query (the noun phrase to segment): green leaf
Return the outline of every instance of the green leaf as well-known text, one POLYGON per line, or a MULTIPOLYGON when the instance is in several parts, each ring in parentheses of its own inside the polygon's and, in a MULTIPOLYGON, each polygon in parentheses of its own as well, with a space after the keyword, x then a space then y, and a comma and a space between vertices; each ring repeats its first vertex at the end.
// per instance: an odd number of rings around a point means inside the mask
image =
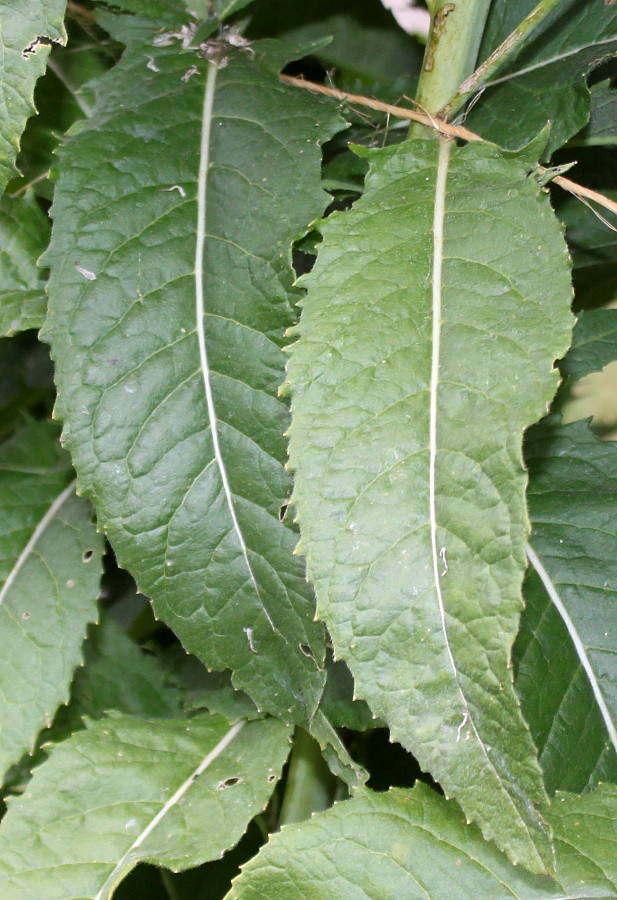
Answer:
POLYGON ((289 729, 274 719, 232 725, 220 717, 206 715, 187 720, 143 720, 120 715, 91 726, 54 748, 49 760, 36 770, 24 798, 14 798, 0 827, 0 890, 4 900, 30 900, 39 896, 49 900, 64 900, 68 897, 108 900, 121 879, 140 861, 148 861, 178 871, 218 857, 241 838, 251 818, 265 807, 289 750, 289 729))
POLYGON ((109 709, 144 717, 177 717, 181 712, 181 691, 170 683, 170 678, 155 656, 143 652, 113 620, 106 616, 100 625, 91 628, 84 649, 84 667, 78 671, 72 688, 71 705, 67 711, 74 723, 85 716, 91 718, 101 718, 109 709))
POLYGON ((100 526, 108 533, 121 565, 130 570, 157 613, 210 669, 232 668, 236 687, 245 689, 261 709, 308 723, 323 689, 323 632, 313 620, 314 603, 301 560, 292 555, 297 537, 290 522, 278 521, 291 484, 284 469, 287 410, 276 394, 284 370, 283 331, 295 317, 289 244, 324 207, 326 196, 320 186, 320 145, 339 125, 338 115, 326 103, 284 86, 260 69, 261 47, 245 52, 224 49, 229 64, 218 69, 171 38, 170 46, 152 46, 152 34, 145 43, 133 43, 118 67, 102 79, 96 116, 82 124, 61 153, 51 249, 50 311, 44 338, 52 343, 66 443, 72 454, 81 490, 95 502, 100 526), (113 161, 122 154, 122 174, 113 161))
MULTIPOLYGON (((617 297, 617 242, 612 228, 606 219, 575 198, 571 197, 559 205, 558 214, 566 226, 566 235, 572 255, 574 269, 573 274, 577 309, 595 309, 613 302, 617 297)), ((617 191, 606 189, 602 191, 612 199, 617 199, 617 191)), ((594 153, 593 164, 597 165, 600 161, 594 153)))
POLYGON ((0 0, 0 30, 2 34, 2 54, 0 58, 0 105, 3 111, 0 127, 0 194, 4 192, 8 180, 16 173, 15 160, 21 136, 28 118, 34 112, 33 95, 35 83, 44 71, 51 43, 66 43, 66 34, 63 23, 66 0, 29 0, 28 4, 16 6, 14 0, 0 0))
POLYGON ((46 306, 44 273, 37 264, 39 257, 46 248, 49 238, 49 222, 38 205, 32 193, 28 192, 23 196, 14 198, 4 197, 0 202, 0 332, 7 337, 18 331, 40 327, 44 321, 46 306))
POLYGON ((565 246, 548 203, 522 163, 491 146, 471 145, 461 149, 423 140, 365 153, 372 164, 365 193, 351 212, 332 215, 323 225, 324 241, 314 268, 287 374, 293 395, 290 458, 296 473, 295 500, 302 528, 301 544, 318 597, 318 614, 329 625, 336 656, 346 660, 355 678, 357 692, 390 727, 393 740, 401 742, 511 857, 540 872, 550 865, 548 837, 535 805, 544 801, 540 770, 512 688, 508 657, 518 627, 527 532, 521 441, 523 429, 541 414, 556 387, 553 359, 563 354, 571 328, 569 276, 565 246))
POLYGON ((413 790, 392 789, 387 793, 358 792, 352 800, 345 801, 301 824, 285 826, 244 868, 228 895, 228 900, 338 900, 381 900, 398 897, 408 900, 503 900, 506 896, 524 900, 554 900, 617 896, 615 817, 617 813, 617 788, 605 788, 601 794, 580 798, 562 797, 553 814, 557 836, 557 880, 530 874, 509 864, 505 856, 483 839, 476 827, 466 825, 458 805, 444 799, 419 782, 413 790))
POLYGON ((594 85, 591 89, 591 110, 589 124, 570 142, 570 146, 588 146, 607 145, 614 146, 617 142, 617 90, 611 84, 610 80, 606 80, 594 85))
MULTIPOLYGON (((598 440, 584 420, 563 426, 555 414, 530 429, 526 441, 526 459, 530 476, 528 499, 533 526, 532 547, 528 554, 536 576, 527 579, 528 610, 524 616, 518 644, 518 688, 527 720, 533 729, 548 789, 582 790, 603 778, 617 778, 617 658, 614 647, 617 630, 617 528, 613 509, 617 490, 617 448, 614 443, 598 440)), ((583 357, 587 347, 589 360, 597 359, 597 346, 591 339, 591 325, 577 329, 575 349, 564 362, 565 370, 578 375, 590 370, 583 357)), ((604 317, 597 312, 586 314, 585 323, 596 322, 601 337, 604 317)))
POLYGON ((563 376, 575 380, 579 379, 593 372, 598 372, 617 358, 617 309, 600 309, 581 313, 574 329, 573 344, 565 358, 560 364, 560 370, 563 376))
POLYGON ((321 709, 335 727, 363 731, 379 727, 380 723, 376 721, 365 701, 355 699, 353 678, 346 664, 341 660, 334 661, 329 653, 327 661, 327 677, 326 684, 320 705, 321 709))
MULTIPOLYGON (((533 138, 549 120, 552 124, 548 151, 559 147, 586 125, 590 115, 590 94, 583 77, 598 63, 617 52, 617 12, 612 4, 567 1, 557 6, 516 56, 488 83, 480 101, 470 112, 466 124, 486 138, 508 147, 519 148, 533 138)), ((489 20, 490 47, 486 42, 481 58, 508 36, 510 32, 536 5, 536 0, 515 4, 509 0, 499 0, 491 11, 493 25, 489 20)))
POLYGON ((1 508, 0 615, 4 647, 0 669, 0 769, 2 773, 24 753, 32 749, 38 732, 51 721, 59 704, 67 701, 74 670, 82 661, 82 645, 88 623, 96 619, 101 566, 102 542, 92 523, 90 505, 76 497, 68 460, 57 445, 57 429, 46 423, 31 422, 0 446, 0 504, 1 508))
POLYGON ((604 784, 585 796, 557 794, 551 814, 556 846, 558 878, 565 888, 569 896, 617 897, 617 830, 615 826, 617 819, 617 786, 604 784))

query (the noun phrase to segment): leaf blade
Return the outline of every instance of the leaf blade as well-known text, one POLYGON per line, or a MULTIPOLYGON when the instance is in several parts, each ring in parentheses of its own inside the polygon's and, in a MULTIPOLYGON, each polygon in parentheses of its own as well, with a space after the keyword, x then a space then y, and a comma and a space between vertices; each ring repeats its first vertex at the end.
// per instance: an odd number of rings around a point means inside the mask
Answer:
POLYGON ((82 489, 95 499, 100 520, 121 560, 152 599, 157 613, 210 669, 232 668, 236 686, 246 688, 261 708, 309 723, 323 689, 323 632, 313 621, 313 600, 300 563, 292 554, 296 540, 293 527, 277 518, 290 484, 283 467, 287 409, 275 394, 283 371, 282 332, 293 316, 292 274, 288 258, 288 244, 323 207, 325 196, 320 187, 318 143, 339 126, 337 112, 294 95, 291 115, 290 94, 261 64, 269 49, 241 53, 229 47, 228 64, 217 71, 199 55, 171 46, 152 46, 152 27, 141 24, 121 64, 104 81, 97 116, 82 125, 66 149, 67 167, 59 181, 51 252, 50 313, 46 330, 57 364, 60 411, 82 489), (135 146, 126 163, 132 174, 118 182, 101 157, 113 158, 117 141, 135 146), (95 298, 103 289, 113 318, 97 310, 95 298), (131 144, 135 128, 148 135, 148 147, 131 144), (98 227, 102 207, 112 227, 106 235, 98 227), (77 309, 67 318, 67 279, 77 309), (143 76, 145 50, 156 67, 143 76), (124 102, 128 83, 132 100, 130 111, 124 102), (136 183, 141 190, 139 202, 132 203, 136 183), (76 173, 86 160, 87 177, 76 173))
POLYGON ((553 816, 559 837, 556 880, 529 874, 507 863, 506 858, 482 838, 477 828, 466 826, 455 803, 446 801, 419 782, 413 790, 394 789, 378 794, 359 790, 352 800, 345 801, 299 825, 286 826, 246 865, 235 882, 226 900, 251 900, 267 896, 281 900, 319 900, 326 895, 334 900, 363 900, 367 897, 376 898, 404 897, 410 900, 457 900, 469 897, 497 900, 513 896, 523 900, 561 900, 569 898, 615 897, 617 890, 614 867, 615 834, 605 826, 615 812, 615 790, 610 787, 603 798, 562 796, 553 816), (582 828, 571 827, 574 814, 582 828), (568 845, 575 838, 575 848, 568 845))
POLYGON ((54 900, 71 896, 107 900, 123 876, 141 860, 180 870, 217 857, 240 838, 252 816, 264 808, 288 752, 289 728, 272 719, 230 726, 221 717, 205 715, 189 720, 145 720, 124 716, 111 717, 78 733, 53 749, 49 759, 36 770, 25 798, 14 798, 0 828, 0 883, 6 900, 19 900, 38 895, 54 900), (206 826, 211 820, 216 822, 214 829, 206 826))
POLYGON ((564 245, 550 210, 538 204, 537 189, 526 181, 524 165, 488 147, 440 152, 432 142, 419 141, 367 154, 373 166, 365 193, 352 212, 331 216, 323 226, 324 239, 315 269, 308 278, 309 290, 287 372, 292 394, 291 463, 297 475, 294 495, 302 530, 301 544, 318 597, 318 613, 327 623, 337 653, 352 669, 358 694, 390 725, 392 737, 404 744, 504 849, 538 871, 547 863, 548 842, 532 804, 542 804, 543 789, 529 734, 521 718, 507 666, 520 611, 526 525, 521 441, 523 428, 539 414, 556 386, 551 359, 562 354, 569 329, 569 282, 564 245), (530 240, 538 253, 556 260, 553 285, 537 294, 534 259, 526 250, 530 240), (519 824, 505 823, 500 803, 507 803, 519 824), (503 384, 505 359, 512 368, 514 388, 503 384), (501 330, 515 316, 521 331, 501 330), (469 423, 482 420, 483 431, 476 435, 469 423), (536 798, 526 805, 519 788, 536 798), (474 771, 482 774, 482 784, 472 785, 474 771))
POLYGON ((51 43, 65 44, 67 38, 63 22, 66 0, 36 0, 28 5, 27 10, 17 10, 14 3, 4 0, 0 5, 0 25, 2 29, 4 50, 0 75, 0 101, 5 112, 0 131, 0 194, 4 192, 7 182, 16 172, 15 161, 20 139, 28 117, 34 112, 33 94, 36 81, 43 74, 51 43))
POLYGON ((0 764, 3 773, 26 752, 32 750, 37 733, 50 723, 56 708, 67 700, 74 670, 82 662, 82 644, 88 624, 96 620, 101 567, 102 543, 92 524, 89 505, 75 495, 75 486, 65 457, 60 457, 55 447, 57 430, 44 424, 32 423, 3 445, 0 457, 0 486, 3 521, 2 587, 0 591, 0 616, 6 648, 0 671, 0 683, 2 690, 0 764))

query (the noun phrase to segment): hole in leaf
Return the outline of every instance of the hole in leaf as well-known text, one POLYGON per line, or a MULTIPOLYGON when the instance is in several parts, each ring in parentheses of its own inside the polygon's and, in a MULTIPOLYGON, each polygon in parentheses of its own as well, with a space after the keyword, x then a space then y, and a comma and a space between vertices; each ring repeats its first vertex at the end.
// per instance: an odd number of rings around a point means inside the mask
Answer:
POLYGON ((83 562, 86 563, 90 561, 93 557, 94 553, 94 549, 89 549, 84 552, 82 558, 83 562))
POLYGON ((315 659, 313 653, 311 649, 308 645, 304 644, 299 644, 300 648, 303 654, 307 657, 311 659, 315 659))
POLYGON ((238 776, 232 776, 218 783, 217 790, 223 790, 230 787, 234 786, 242 782, 244 780, 238 776))

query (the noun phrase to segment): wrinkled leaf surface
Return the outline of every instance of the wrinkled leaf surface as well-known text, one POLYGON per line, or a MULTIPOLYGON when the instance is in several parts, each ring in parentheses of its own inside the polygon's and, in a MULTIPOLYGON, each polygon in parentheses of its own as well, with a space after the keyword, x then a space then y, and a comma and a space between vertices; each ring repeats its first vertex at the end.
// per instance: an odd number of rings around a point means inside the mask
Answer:
POLYGON ((570 331, 570 289, 565 247, 553 214, 521 162, 489 146, 470 145, 459 150, 429 139, 367 153, 372 165, 365 193, 352 212, 332 215, 323 226, 324 240, 314 269, 288 371, 293 396, 290 459, 296 474, 295 499, 303 532, 301 544, 318 597, 318 611, 332 634, 336 655, 346 660, 354 676, 357 692, 414 755, 512 857, 538 870, 550 865, 547 836, 535 807, 544 801, 534 748, 518 709, 508 665, 519 616, 527 530, 521 445, 523 428, 542 413, 555 388, 554 358, 563 355, 570 331))

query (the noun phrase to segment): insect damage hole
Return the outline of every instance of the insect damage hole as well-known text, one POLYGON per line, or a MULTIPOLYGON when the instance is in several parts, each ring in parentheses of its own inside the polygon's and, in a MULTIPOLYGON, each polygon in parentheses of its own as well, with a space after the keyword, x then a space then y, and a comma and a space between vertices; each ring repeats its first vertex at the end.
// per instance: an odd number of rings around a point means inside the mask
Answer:
POLYGON ((88 549, 83 553, 82 558, 82 562, 86 563, 90 562, 92 559, 94 554, 94 550, 92 549, 88 549))
POLYGON ((62 46, 62 41, 58 39, 53 39, 44 35, 39 35, 28 45, 26 46, 22 52, 22 57, 27 58, 38 51, 40 49, 44 47, 51 47, 57 44, 57 45, 62 46))
POLYGON ((232 776, 219 782, 217 786, 217 790, 224 790, 242 783, 243 779, 238 776, 232 776))
POLYGON ((299 644, 300 649, 303 654, 307 657, 314 660, 314 655, 310 647, 306 644, 299 644))

